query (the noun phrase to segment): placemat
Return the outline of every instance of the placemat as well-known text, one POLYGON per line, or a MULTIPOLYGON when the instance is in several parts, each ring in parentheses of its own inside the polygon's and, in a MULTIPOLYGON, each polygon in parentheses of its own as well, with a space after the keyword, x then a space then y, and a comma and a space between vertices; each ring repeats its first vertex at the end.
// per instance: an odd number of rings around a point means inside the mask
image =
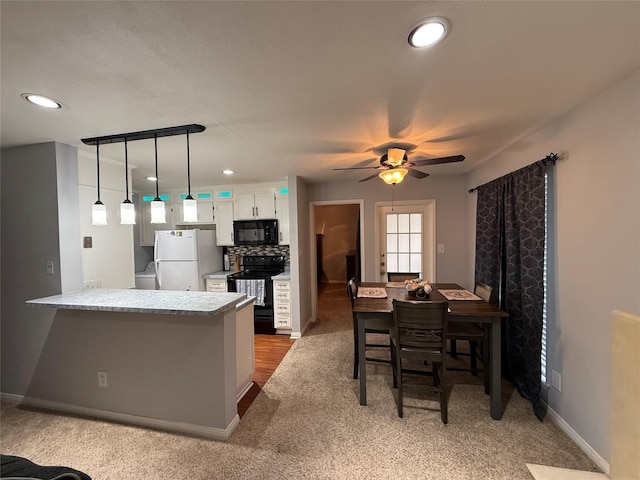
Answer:
POLYGON ((439 289, 438 291, 448 300, 482 300, 481 298, 474 294, 466 290, 454 289, 439 289))
POLYGON ((386 298, 387 294, 385 288, 377 287, 359 287, 357 296, 361 298, 386 298))

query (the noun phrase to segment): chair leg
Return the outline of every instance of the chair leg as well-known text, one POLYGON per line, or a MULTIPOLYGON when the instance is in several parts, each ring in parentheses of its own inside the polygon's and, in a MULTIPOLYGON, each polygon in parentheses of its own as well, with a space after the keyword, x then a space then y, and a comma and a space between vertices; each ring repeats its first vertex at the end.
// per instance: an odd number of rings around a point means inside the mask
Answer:
POLYGON ((402 381, 403 383, 402 370, 402 362, 400 357, 396 352, 397 386, 398 391, 397 394, 397 405, 398 415, 401 419, 403 416, 403 386, 402 381))
POLYGON ((440 389, 441 387, 440 397, 441 419, 444 425, 448 423, 448 393, 446 385, 446 373, 443 367, 441 378, 440 389))
POLYGON ((395 354, 395 349, 393 345, 393 342, 390 342, 391 354, 392 375, 393 381, 393 389, 397 388, 398 384, 397 379, 397 370, 395 354))
POLYGON ((452 358, 456 358, 457 352, 457 348, 456 340, 451 339, 450 342, 450 354, 452 358))
POLYGON ((484 384, 485 394, 490 395, 490 331, 490 327, 484 325, 483 349, 482 353, 483 373, 484 384))
POLYGON ((354 347, 354 362, 353 379, 357 379, 358 377, 359 362, 358 361, 359 356, 358 345, 357 324, 356 319, 354 313, 353 320, 353 325, 354 347))
POLYGON ((478 373, 477 362, 477 342, 469 342, 470 346, 470 366, 472 375, 477 377, 478 373))

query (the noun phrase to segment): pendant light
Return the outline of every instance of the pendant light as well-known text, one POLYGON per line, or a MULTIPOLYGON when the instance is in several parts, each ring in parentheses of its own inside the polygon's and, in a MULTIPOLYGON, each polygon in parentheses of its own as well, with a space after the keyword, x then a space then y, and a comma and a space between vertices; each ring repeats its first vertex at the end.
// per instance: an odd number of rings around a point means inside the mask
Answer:
POLYGON ((95 226, 107 226, 107 217, 106 206, 101 202, 100 197, 100 180, 99 157, 99 142, 96 142, 97 175, 97 200, 92 206, 92 224, 95 226))
POLYGON ((128 157, 127 140, 125 137, 124 141, 125 153, 125 175, 126 197, 123 202, 120 206, 120 210, 121 224, 130 225, 135 224, 135 208, 133 203, 129 200, 128 177, 128 157))
POLYGON ((188 189, 188 193, 186 197, 183 202, 183 222, 198 222, 197 211, 197 203, 191 195, 190 186, 190 161, 189 138, 189 133, 187 130, 186 134, 187 148, 187 171, 188 189))
POLYGON ((157 141, 157 135, 154 135, 155 155, 155 165, 156 187, 156 196, 151 203, 151 218, 150 223, 155 224, 162 224, 166 223, 165 212, 165 206, 159 196, 158 164, 157 141))

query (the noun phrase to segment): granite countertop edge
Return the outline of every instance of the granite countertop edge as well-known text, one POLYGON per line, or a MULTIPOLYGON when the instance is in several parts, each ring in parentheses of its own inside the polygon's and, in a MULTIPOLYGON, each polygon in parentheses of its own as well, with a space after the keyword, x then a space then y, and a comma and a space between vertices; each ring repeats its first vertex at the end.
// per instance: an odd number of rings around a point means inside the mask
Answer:
POLYGON ((246 294, 238 293, 191 292, 156 290, 116 289, 90 289, 45 297, 26 301, 27 306, 53 308, 69 310, 97 311, 123 313, 135 313, 195 316, 214 316, 235 307, 247 298, 246 294))

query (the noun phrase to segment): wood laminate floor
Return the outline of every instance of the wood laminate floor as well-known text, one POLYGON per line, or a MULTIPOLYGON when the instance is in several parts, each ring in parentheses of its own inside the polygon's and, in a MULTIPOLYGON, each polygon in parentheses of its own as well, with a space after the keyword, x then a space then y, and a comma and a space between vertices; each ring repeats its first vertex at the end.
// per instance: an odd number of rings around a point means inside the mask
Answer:
POLYGON ((291 346, 295 341, 287 335, 268 335, 256 334, 254 337, 255 359, 255 371, 253 377, 253 384, 250 389, 238 403, 238 415, 242 417, 280 363, 289 350, 291 346))

